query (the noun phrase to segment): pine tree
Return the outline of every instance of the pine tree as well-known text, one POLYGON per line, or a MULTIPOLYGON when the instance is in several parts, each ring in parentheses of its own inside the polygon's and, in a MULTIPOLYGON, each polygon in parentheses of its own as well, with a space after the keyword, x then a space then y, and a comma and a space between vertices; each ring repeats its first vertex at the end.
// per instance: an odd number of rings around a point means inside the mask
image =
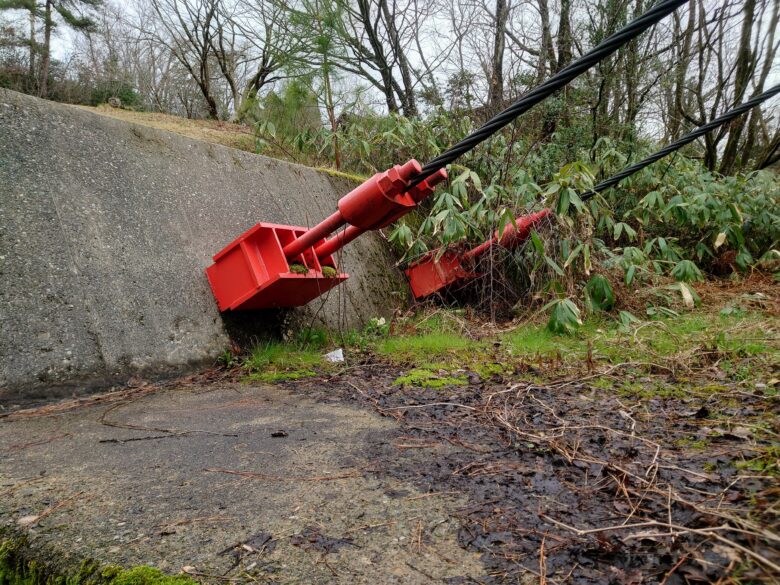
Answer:
POLYGON ((48 80, 51 55, 51 37, 52 31, 57 25, 54 19, 55 13, 67 25, 79 31, 89 32, 95 29, 95 22, 87 15, 82 13, 101 6, 104 0, 45 0, 43 6, 44 32, 44 42, 41 50, 42 54, 39 93, 40 97, 46 97, 48 93, 48 80))
POLYGON ((35 64, 38 49, 36 39, 36 20, 38 9, 34 0, 0 0, 0 11, 5 10, 25 10, 29 12, 30 30, 29 38, 25 41, 21 37, 15 41, 18 46, 28 45, 29 49, 27 91, 34 90, 36 74, 35 64))

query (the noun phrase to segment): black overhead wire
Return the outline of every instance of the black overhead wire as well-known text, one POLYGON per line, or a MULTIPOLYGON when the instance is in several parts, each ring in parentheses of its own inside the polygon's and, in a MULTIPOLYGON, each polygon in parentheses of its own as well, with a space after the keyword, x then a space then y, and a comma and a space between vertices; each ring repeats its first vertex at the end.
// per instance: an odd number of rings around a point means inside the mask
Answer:
POLYGON ((750 110, 770 98, 780 93, 780 83, 728 111, 710 122, 699 127, 641 161, 627 167, 620 172, 601 182, 581 197, 582 200, 586 200, 607 189, 618 184, 623 179, 633 174, 677 150, 710 131, 715 129, 750 110))
POLYGON ((519 116, 558 90, 652 26, 689 0, 663 0, 648 11, 603 41, 586 54, 571 63, 540 85, 529 92, 458 143, 439 155, 424 166, 421 173, 412 180, 410 187, 421 182, 485 140, 519 116))

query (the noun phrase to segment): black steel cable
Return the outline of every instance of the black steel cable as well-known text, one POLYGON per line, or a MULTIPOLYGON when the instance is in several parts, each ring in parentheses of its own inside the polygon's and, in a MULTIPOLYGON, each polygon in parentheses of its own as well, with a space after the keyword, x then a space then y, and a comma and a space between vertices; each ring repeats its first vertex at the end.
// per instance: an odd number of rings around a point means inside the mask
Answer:
POLYGON ((421 173, 411 181, 410 187, 416 185, 470 150, 556 91, 561 88, 652 26, 679 7, 688 0, 664 0, 606 39, 583 56, 572 62, 549 79, 526 94, 465 138, 426 164, 421 173))
POLYGON ((617 184, 623 179, 633 174, 677 150, 701 136, 741 115, 770 98, 780 93, 780 84, 775 86, 728 111, 710 122, 699 127, 639 162, 625 168, 620 172, 596 185, 592 190, 581 196, 581 200, 586 200, 607 189, 617 184))

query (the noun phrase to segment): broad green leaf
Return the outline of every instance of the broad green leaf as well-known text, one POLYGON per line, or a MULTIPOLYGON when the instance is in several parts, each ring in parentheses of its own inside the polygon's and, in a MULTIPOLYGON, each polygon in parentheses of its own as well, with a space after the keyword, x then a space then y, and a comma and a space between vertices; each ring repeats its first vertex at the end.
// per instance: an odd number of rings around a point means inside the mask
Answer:
POLYGON ((552 311, 547 326, 550 331, 560 334, 573 334, 582 324, 579 308, 569 299, 559 299, 547 305, 552 307, 552 311))
POLYGON ((569 190, 564 188, 561 192, 557 202, 556 213, 559 215, 567 215, 570 205, 569 190))
POLYGON ((608 280, 603 275, 595 274, 588 282, 585 287, 586 299, 591 310, 598 310, 609 311, 614 307, 615 299, 612 288, 608 280))
POLYGON ((627 311, 619 311, 619 320, 621 325, 620 329, 624 332, 629 331, 632 323, 640 323, 641 321, 635 316, 631 313, 627 311))
POLYGON ((591 257, 590 250, 590 244, 586 244, 583 249, 583 264, 586 275, 589 275, 592 269, 591 257))
POLYGON ((630 286, 633 281, 635 274, 636 270, 636 266, 635 265, 631 265, 626 271, 624 279, 627 286, 630 286))
POLYGON ((534 229, 531 233, 531 238, 533 245, 535 249, 539 255, 544 255, 544 245, 542 241, 537 232, 534 229))
POLYGON ((569 255, 565 262, 563 267, 564 269, 568 268, 577 257, 583 248, 583 244, 579 244, 579 245, 575 247, 569 255))
POLYGON ((544 258, 546 262, 558 275, 562 277, 566 275, 564 272, 560 267, 553 259, 546 255, 545 254, 544 258))
POLYGON ((688 282, 705 280, 703 276, 696 264, 689 260, 682 260, 674 266, 671 272, 672 277, 679 282, 688 282))

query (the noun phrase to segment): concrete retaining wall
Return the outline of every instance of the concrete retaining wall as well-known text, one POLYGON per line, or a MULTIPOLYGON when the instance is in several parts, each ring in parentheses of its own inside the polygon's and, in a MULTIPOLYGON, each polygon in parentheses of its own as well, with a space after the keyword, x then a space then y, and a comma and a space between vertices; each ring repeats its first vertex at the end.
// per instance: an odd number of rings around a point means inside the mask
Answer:
MULTIPOLYGON (((251 336, 285 324, 286 315, 276 311, 231 316, 226 324, 219 314, 203 271, 214 253, 258 221, 312 225, 334 210, 336 201, 351 185, 314 170, 94 114, 84 110, 0 89, 0 399, 13 395, 49 395, 90 384, 104 385, 137 374, 162 374, 212 362, 229 343, 229 330, 251 336)), ((292 318, 305 322, 316 317, 332 328, 355 326, 374 316, 388 314, 403 287, 381 239, 371 233, 346 248, 340 267, 351 274, 349 282, 333 290, 326 301, 292 312, 292 318)))

